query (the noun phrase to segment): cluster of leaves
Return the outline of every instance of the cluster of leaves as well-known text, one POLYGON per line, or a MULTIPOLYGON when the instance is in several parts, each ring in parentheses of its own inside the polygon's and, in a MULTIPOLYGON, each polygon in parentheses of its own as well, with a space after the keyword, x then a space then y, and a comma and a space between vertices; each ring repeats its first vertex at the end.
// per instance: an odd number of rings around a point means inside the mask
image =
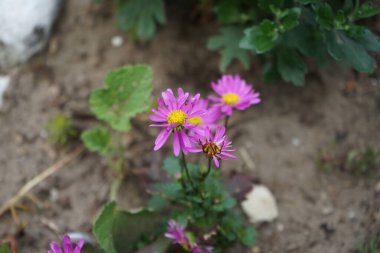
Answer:
POLYGON ((90 97, 90 109, 99 120, 105 122, 105 126, 99 125, 82 133, 81 138, 87 148, 91 151, 96 152, 100 155, 108 158, 110 167, 116 173, 116 179, 113 185, 111 193, 111 198, 116 199, 118 189, 124 177, 124 170, 125 159, 124 152, 125 148, 123 145, 123 134, 129 131, 131 127, 131 119, 139 113, 146 111, 150 106, 150 98, 152 90, 152 69, 146 65, 130 65, 112 71, 108 73, 105 79, 105 86, 94 90, 90 97))
MULTIPOLYGON (((380 13, 380 7, 374 6, 369 0, 362 3, 358 0, 329 0, 325 1, 313 0, 260 0, 256 1, 242 0, 214 0, 213 10, 220 26, 220 34, 210 37, 207 46, 210 50, 217 50, 221 53, 220 69, 224 72, 234 59, 239 60, 247 69, 251 63, 249 57, 251 53, 262 56, 265 61, 264 81, 271 82, 282 80, 298 85, 303 85, 307 67, 304 59, 313 58, 321 65, 325 64, 330 57, 341 65, 352 67, 360 72, 371 73, 376 67, 376 63, 369 53, 374 52, 380 52, 380 43, 377 36, 365 27, 355 24, 360 20, 371 17, 380 13)), ((119 0, 117 16, 119 25, 122 29, 131 33, 143 40, 150 39, 154 34, 157 23, 161 24, 165 23, 164 4, 163 0, 119 0)))
MULTIPOLYGON (((90 109, 99 120, 106 122, 109 127, 117 133, 124 133, 130 130, 131 126, 130 120, 137 114, 146 111, 150 105, 149 99, 152 91, 152 71, 150 67, 146 65, 136 65, 132 66, 126 66, 112 71, 108 73, 105 79, 105 87, 99 88, 93 91, 90 97, 90 109)), ((112 154, 115 150, 113 143, 112 132, 104 126, 97 126, 82 133, 82 139, 89 150, 96 152, 103 156, 112 154)))
POLYGON ((337 150, 331 149, 327 150, 323 150, 318 161, 318 167, 325 171, 330 171, 338 169, 349 172, 355 175, 363 174, 367 173, 376 167, 380 160, 380 151, 375 149, 371 146, 367 146, 367 147, 363 149, 357 148, 348 150, 344 152, 337 150))
POLYGON ((163 237, 169 218, 173 219, 187 227, 187 234, 206 245, 213 245, 216 253, 221 252, 238 242, 251 247, 255 241, 256 232, 254 228, 247 226, 243 215, 236 207, 237 202, 225 188, 223 179, 219 172, 213 169, 206 175, 207 168, 192 164, 186 164, 193 182, 191 186, 185 175, 182 161, 175 157, 171 157, 164 161, 164 168, 170 180, 154 184, 151 190, 152 196, 148 201, 147 208, 134 213, 117 209, 114 201, 105 206, 95 223, 93 231, 101 246, 107 253, 126 252, 165 252, 165 248, 169 247, 170 241, 163 237))
POLYGON ((47 128, 48 128, 49 139, 51 143, 58 146, 62 146, 66 145, 69 141, 77 137, 78 136, 78 132, 73 125, 72 119, 69 117, 63 114, 59 114, 55 115, 49 120, 47 128))

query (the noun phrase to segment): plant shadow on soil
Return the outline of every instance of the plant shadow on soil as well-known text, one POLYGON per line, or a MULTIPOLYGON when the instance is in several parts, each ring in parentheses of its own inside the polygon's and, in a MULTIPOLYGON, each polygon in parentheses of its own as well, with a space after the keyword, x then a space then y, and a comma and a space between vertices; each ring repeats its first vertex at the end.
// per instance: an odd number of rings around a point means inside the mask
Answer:
MULTIPOLYGON (((364 239, 379 232, 379 193, 374 189, 380 175, 378 167, 367 175, 358 177, 339 172, 325 173, 315 169, 318 150, 328 145, 340 136, 345 136, 340 142, 341 146, 351 145, 363 147, 369 144, 380 149, 380 99, 379 70, 373 76, 359 75, 358 80, 351 71, 338 69, 336 65, 308 75, 305 88, 297 88, 288 84, 264 85, 260 79, 261 69, 255 63, 250 72, 244 71, 238 63, 229 68, 231 73, 240 73, 262 93, 262 104, 233 118, 231 132, 239 159, 225 163, 224 169, 247 172, 272 190, 278 202, 279 218, 272 223, 259 225, 258 246, 262 252, 297 252, 320 253, 354 252, 355 247, 364 239)), ((59 112, 75 115, 89 114, 88 97, 92 89, 101 85, 103 77, 111 69, 125 64, 142 63, 150 64, 154 70, 154 89, 156 95, 168 85, 174 88, 180 85, 193 92, 200 90, 205 95, 210 91, 209 83, 218 77, 218 55, 208 51, 205 46, 207 38, 217 30, 213 24, 185 24, 188 20, 170 10, 167 25, 161 28, 153 40, 145 44, 133 43, 127 40, 125 34, 117 30, 111 10, 90 0, 78 1, 66 1, 65 8, 45 51, 25 65, 1 72, 11 76, 12 83, 6 95, 5 103, 0 114, 0 161, 3 173, 0 177, 0 203, 4 203, 27 181, 74 148, 70 147, 63 150, 54 149, 47 140, 46 127, 49 117, 59 112), (111 47, 110 39, 117 35, 123 36, 126 41, 120 48, 111 47)), ((38 207, 25 200, 29 210, 19 212, 20 219, 28 224, 24 232, 18 239, 18 248, 24 252, 46 252, 50 241, 60 239, 54 230, 61 235, 67 231, 81 231, 90 232, 91 225, 98 210, 107 199, 112 176, 105 163, 94 154, 86 153, 38 186, 34 193, 44 204, 38 207)), ((159 173, 162 160, 170 151, 170 147, 154 154, 152 148, 156 130, 148 127, 146 114, 138 119, 139 124, 144 123, 127 135, 129 139, 126 151, 129 170, 136 174, 147 172, 159 173)), ((135 181, 131 175, 126 181, 120 195, 124 206, 134 208, 143 204, 143 188, 133 187, 135 181)), ((10 214, 0 217, 0 238, 15 233, 16 227, 10 214)), ((80 126, 91 126, 92 122, 79 117, 80 126)))

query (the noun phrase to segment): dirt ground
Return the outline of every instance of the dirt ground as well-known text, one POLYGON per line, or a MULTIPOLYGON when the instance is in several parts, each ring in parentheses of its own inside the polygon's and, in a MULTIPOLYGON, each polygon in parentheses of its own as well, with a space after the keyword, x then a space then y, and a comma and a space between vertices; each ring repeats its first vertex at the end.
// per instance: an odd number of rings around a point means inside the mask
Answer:
MULTIPOLYGON (((230 73, 240 73, 262 93, 262 104, 232 119, 234 144, 240 159, 225 163, 225 170, 244 171, 271 189, 278 202, 279 218, 272 223, 258 225, 258 247, 262 253, 304 252, 313 253, 339 253, 354 252, 357 245, 365 239, 380 234, 380 192, 375 191, 380 179, 379 166, 364 176, 355 176, 338 170, 328 173, 317 170, 316 161, 320 150, 330 146, 339 139, 338 148, 372 146, 380 149, 380 87, 378 75, 359 75, 357 79, 352 71, 331 66, 319 72, 314 71, 307 76, 305 88, 294 87, 288 84, 264 85, 260 82, 261 69, 255 63, 250 72, 242 71, 240 64, 236 64, 230 68, 230 73)), ((80 145, 74 144, 67 148, 58 150, 48 142, 46 127, 49 117, 59 112, 75 115, 89 112, 87 101, 92 89, 100 86, 105 75, 111 69, 125 64, 146 63, 153 67, 155 93, 169 86, 175 87, 181 85, 191 91, 201 90, 204 95, 209 91, 209 82, 218 78, 218 54, 207 51, 205 47, 207 37, 216 31, 213 24, 188 23, 195 18, 168 8, 168 22, 151 42, 140 44, 129 41, 126 35, 116 29, 112 9, 98 4, 91 0, 68 0, 65 5, 46 50, 26 64, 0 72, 11 76, 12 82, 7 92, 4 105, 0 112, 0 190, 0 205, 15 194, 26 182, 80 145), (111 38, 117 35, 123 36, 126 42, 119 48, 111 47, 111 38)), ((46 252, 50 241, 58 238, 57 233, 77 231, 90 232, 94 217, 99 209, 107 200, 112 176, 105 163, 96 154, 85 153, 38 186, 33 192, 43 203, 39 206, 24 201, 29 210, 18 212, 21 220, 27 224, 24 234, 18 237, 17 244, 20 251, 28 253, 46 252)), ((166 151, 151 154, 156 132, 147 127, 144 131, 134 129, 129 137, 130 143, 125 154, 129 158, 128 167, 134 171, 150 169, 158 170, 166 151)), ((137 207, 143 204, 142 197, 146 194, 134 185, 130 177, 125 184, 121 197, 127 207, 137 207)), ((8 212, 0 220, 0 238, 15 233, 17 227, 8 212)))

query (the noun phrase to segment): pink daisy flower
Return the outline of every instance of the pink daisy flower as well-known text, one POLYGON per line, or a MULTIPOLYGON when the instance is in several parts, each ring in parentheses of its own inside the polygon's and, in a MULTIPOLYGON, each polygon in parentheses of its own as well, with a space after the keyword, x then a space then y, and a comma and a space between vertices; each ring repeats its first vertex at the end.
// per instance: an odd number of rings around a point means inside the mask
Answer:
POLYGON ((155 114, 150 116, 150 119, 154 122, 158 123, 150 126, 161 127, 162 129, 156 139, 154 150, 157 151, 165 144, 172 132, 173 134, 173 151, 176 156, 178 156, 181 150, 186 154, 191 145, 186 130, 196 127, 195 125, 188 122, 188 119, 192 118, 201 117, 204 111, 200 110, 193 110, 194 106, 199 99, 200 95, 199 94, 189 99, 189 93, 185 93, 180 87, 178 90, 178 97, 176 97, 171 89, 168 89, 164 92, 162 92, 162 99, 158 98, 158 110, 154 109, 151 111, 155 114))
POLYGON ((192 243, 186 234, 184 227, 175 221, 174 220, 170 220, 167 228, 167 232, 165 236, 173 241, 173 243, 181 245, 186 251, 189 251, 193 253, 212 253, 212 247, 202 247, 196 244, 197 243, 192 243))
POLYGON ((213 89, 220 97, 210 96, 209 97, 210 100, 215 102, 217 107, 218 106, 221 112, 228 116, 232 116, 233 109, 242 110, 246 109, 252 105, 260 103, 260 95, 257 91, 256 93, 251 86, 247 84, 245 80, 241 79, 239 75, 223 75, 216 83, 212 83, 211 85, 213 89))
POLYGON ((229 153, 235 151, 234 149, 231 149, 231 144, 232 142, 228 140, 227 136, 225 134, 225 126, 218 126, 215 131, 215 135, 208 127, 202 136, 198 136, 194 135, 191 137, 192 141, 198 143, 200 146, 200 148, 190 148, 189 151, 194 153, 199 152, 203 152, 209 159, 213 159, 214 163, 215 163, 216 167, 219 167, 219 160, 235 159, 237 157, 229 153))
POLYGON ((220 111, 216 106, 209 107, 209 101, 205 99, 200 98, 195 104, 194 102, 193 111, 202 111, 205 113, 191 118, 187 120, 190 124, 196 126, 190 131, 196 133, 201 134, 203 133, 205 128, 208 127, 214 129, 217 125, 217 121, 221 118, 220 111))
POLYGON ((60 245, 60 244, 56 242, 52 242, 50 245, 50 251, 49 249, 48 253, 80 253, 82 248, 84 244, 84 240, 82 240, 78 241, 74 249, 73 250, 72 243, 72 242, 69 236, 67 235, 66 234, 63 238, 62 242, 63 252, 60 245))

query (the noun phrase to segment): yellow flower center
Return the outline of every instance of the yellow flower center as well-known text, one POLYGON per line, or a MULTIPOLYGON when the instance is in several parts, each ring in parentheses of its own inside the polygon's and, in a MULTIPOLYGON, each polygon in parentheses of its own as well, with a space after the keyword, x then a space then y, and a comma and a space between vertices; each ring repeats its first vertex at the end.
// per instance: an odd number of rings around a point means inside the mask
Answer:
POLYGON ((186 122, 187 115, 181 110, 175 110, 171 112, 170 112, 167 117, 167 121, 169 124, 173 124, 182 125, 186 122))
POLYGON ((233 93, 227 93, 223 95, 222 99, 225 104, 230 105, 235 105, 239 102, 240 98, 237 94, 233 93))
POLYGON ((188 118, 188 122, 193 125, 198 126, 202 125, 203 123, 203 121, 201 117, 194 117, 189 119, 188 118))
POLYGON ((217 145, 214 143, 207 143, 202 147, 202 151, 208 156, 211 157, 215 156, 221 152, 221 148, 217 145))

